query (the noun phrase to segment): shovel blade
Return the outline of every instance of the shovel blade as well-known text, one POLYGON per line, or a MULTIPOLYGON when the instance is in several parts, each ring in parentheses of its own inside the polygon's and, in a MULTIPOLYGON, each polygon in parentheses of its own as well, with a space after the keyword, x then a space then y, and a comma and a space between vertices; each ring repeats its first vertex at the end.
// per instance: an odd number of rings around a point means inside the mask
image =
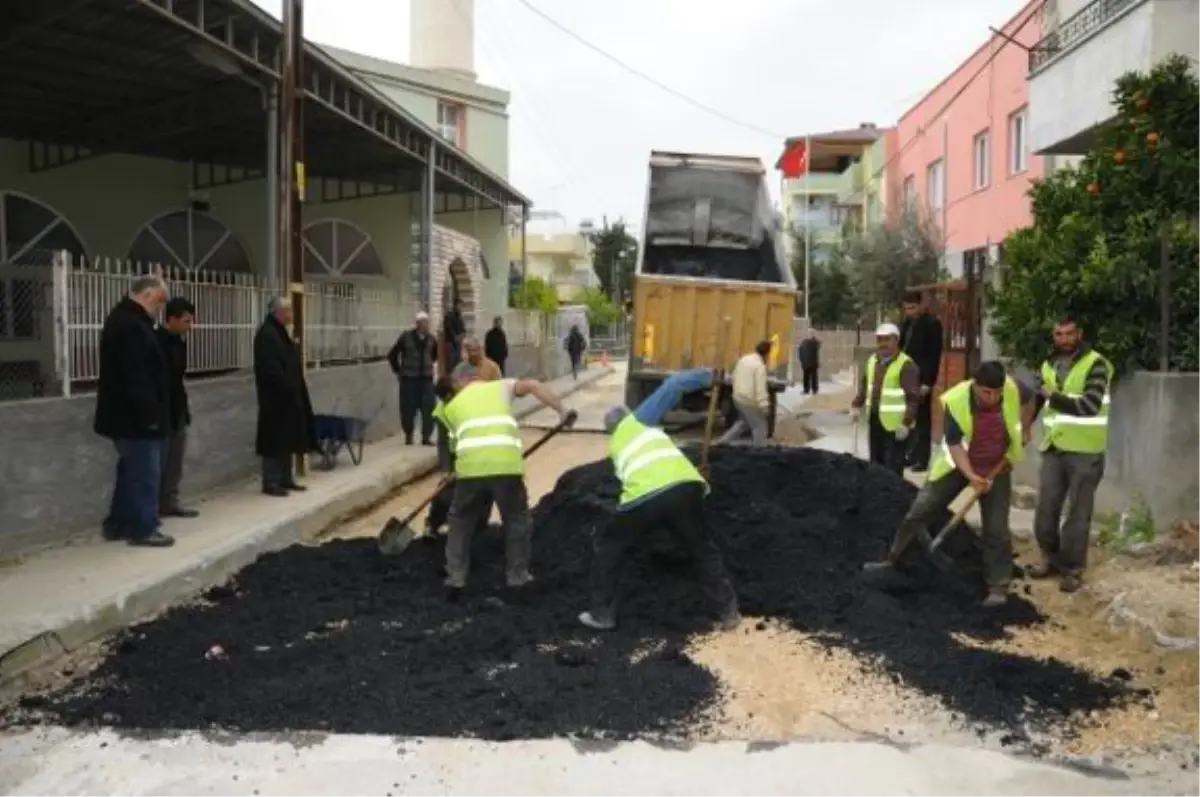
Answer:
POLYGON ((410 526, 393 517, 385 525, 378 537, 377 544, 380 551, 384 556, 397 556, 403 553, 416 538, 416 534, 410 526))

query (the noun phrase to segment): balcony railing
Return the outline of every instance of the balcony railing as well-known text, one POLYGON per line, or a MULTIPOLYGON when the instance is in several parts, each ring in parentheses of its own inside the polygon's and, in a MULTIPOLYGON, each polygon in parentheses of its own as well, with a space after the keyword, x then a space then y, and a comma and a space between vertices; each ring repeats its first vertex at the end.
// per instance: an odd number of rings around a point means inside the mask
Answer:
POLYGON ((1143 0, 1095 0, 1058 25, 1054 30, 1033 46, 1029 53, 1029 72, 1033 73, 1063 53, 1068 51, 1100 29, 1104 27, 1115 17, 1143 0))

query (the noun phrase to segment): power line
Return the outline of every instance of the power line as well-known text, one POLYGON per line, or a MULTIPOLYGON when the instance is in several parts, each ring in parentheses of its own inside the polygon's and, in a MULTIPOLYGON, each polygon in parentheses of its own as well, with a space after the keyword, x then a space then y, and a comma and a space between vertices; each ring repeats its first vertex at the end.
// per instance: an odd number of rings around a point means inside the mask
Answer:
MULTIPOLYGON (((931 115, 931 119, 936 120, 940 119, 991 65, 998 56, 1010 42, 1009 37, 1003 37, 999 47, 994 50, 985 61, 969 78, 943 105, 936 113, 931 115)), ((893 162, 907 151, 919 140, 923 138, 927 130, 923 125, 919 130, 879 167, 868 180, 863 181, 863 187, 850 193, 846 199, 853 199, 864 194, 866 187, 879 178, 893 162)), ((1021 32, 1028 23, 1042 12, 1048 0, 1041 0, 1009 35, 1014 37, 1021 32)), ((997 37, 993 34, 988 41, 997 37)))
POLYGON ((516 0, 531 12, 564 34, 625 71, 703 112, 720 119, 728 123, 770 138, 776 141, 787 138, 787 136, 767 130, 751 123, 744 122, 698 100, 660 81, 626 62, 583 37, 544 12, 528 0, 516 0))

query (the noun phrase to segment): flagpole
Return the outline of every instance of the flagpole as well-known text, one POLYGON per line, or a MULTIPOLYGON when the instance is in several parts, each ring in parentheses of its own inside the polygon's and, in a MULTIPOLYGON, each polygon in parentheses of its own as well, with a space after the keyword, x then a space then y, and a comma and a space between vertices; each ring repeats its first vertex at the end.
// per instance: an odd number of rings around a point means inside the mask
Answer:
POLYGON ((806 135, 805 139, 804 162, 804 181, 805 224, 804 231, 805 246, 804 257, 804 281, 803 288, 805 319, 810 329, 812 325, 810 307, 811 259, 811 185, 809 179, 811 172, 811 137, 806 135))

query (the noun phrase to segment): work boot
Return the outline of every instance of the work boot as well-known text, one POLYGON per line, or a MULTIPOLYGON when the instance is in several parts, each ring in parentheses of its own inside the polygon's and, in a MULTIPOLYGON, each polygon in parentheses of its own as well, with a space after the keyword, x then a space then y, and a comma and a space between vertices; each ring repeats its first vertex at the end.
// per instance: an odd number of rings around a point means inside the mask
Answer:
POLYGON ((719 630, 727 632, 735 630, 741 624, 742 617, 737 608, 723 614, 718 623, 719 630))
POLYGON ((1058 568, 1049 562, 1042 562, 1038 564, 1029 566, 1026 570, 1026 574, 1031 578, 1036 579, 1045 579, 1050 578, 1058 574, 1058 568))
POLYGON ((103 527, 102 534, 104 540, 109 541, 120 541, 128 539, 129 533, 127 529, 116 525, 107 525, 103 527))
POLYGON ((506 586, 511 589, 516 589, 527 586, 533 582, 535 577, 527 570, 519 574, 506 578, 506 586))
POLYGON ((1008 601, 1009 591, 1007 586, 991 586, 982 602, 982 608, 989 609, 999 608, 1005 605, 1008 601))
POLYGON ((1083 586, 1081 574, 1076 573, 1070 573, 1062 575, 1059 586, 1061 591, 1069 594, 1077 592, 1083 586))
POLYGON ((282 485, 285 490, 290 491, 299 492, 306 491, 307 487, 299 484, 293 481, 282 485))
POLYGON ((161 548, 170 547, 175 544, 175 539, 158 531, 156 531, 144 537, 131 537, 128 541, 128 545, 139 547, 156 547, 161 548))
POLYGON ((598 611, 585 611, 578 616, 578 620, 584 625, 589 628, 598 631, 610 631, 616 629, 616 623, 615 619, 611 614, 598 611))

